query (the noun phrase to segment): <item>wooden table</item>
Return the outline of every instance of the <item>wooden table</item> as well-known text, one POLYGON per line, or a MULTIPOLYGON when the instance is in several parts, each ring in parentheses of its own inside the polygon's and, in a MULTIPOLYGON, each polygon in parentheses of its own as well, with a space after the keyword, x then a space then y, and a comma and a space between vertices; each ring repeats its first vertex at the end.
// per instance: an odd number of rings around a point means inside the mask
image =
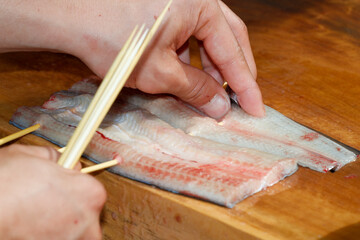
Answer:
MULTIPOLYGON (((360 163, 359 159, 335 173, 319 173, 303 168, 287 179, 237 204, 233 209, 229 209, 198 200, 174 194, 106 172, 97 173, 96 178, 103 182, 108 192, 108 199, 101 218, 104 239, 360 239, 360 163)), ((259 74, 258 81, 263 93, 265 103, 293 119, 355 148, 360 149, 360 52, 360 3, 354 0, 344 1, 304 1, 267 0, 239 1, 225 1, 247 24, 259 74)), ((17 107, 23 105, 39 105, 57 90, 65 89, 92 73, 78 60, 68 55, 45 53, 14 53, 0 55, 0 135, 4 136, 17 130, 7 122, 17 107)), ((28 144, 52 145, 46 141, 35 136, 29 135, 19 141, 28 144)), ((88 160, 83 160, 85 164, 89 164, 88 160)), ((195 59, 195 65, 200 60, 195 59)))

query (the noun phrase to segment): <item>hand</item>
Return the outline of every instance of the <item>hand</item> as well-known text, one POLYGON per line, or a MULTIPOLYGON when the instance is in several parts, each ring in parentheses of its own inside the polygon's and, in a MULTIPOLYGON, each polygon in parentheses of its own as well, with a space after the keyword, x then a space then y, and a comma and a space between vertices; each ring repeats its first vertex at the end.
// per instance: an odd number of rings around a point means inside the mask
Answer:
MULTIPOLYGON (((221 118, 230 108, 229 98, 222 88, 223 80, 227 81, 229 85, 238 97, 238 101, 244 110, 250 114, 257 116, 264 116, 264 110, 260 91, 256 81, 256 68, 251 49, 245 24, 222 2, 218 0, 174 0, 159 30, 126 85, 148 93, 169 93, 175 95, 215 118, 221 118), (188 40, 193 34, 201 43, 201 56, 204 70, 200 70, 189 65, 189 52, 186 45, 188 40)), ((149 28, 169 0, 144 0, 132 1, 128 0, 60 1, 56 0, 42 1, 21 1, 21 9, 11 1, 0 0, 5 2, 0 9, 0 25, 4 36, 0 42, 3 51, 21 48, 30 48, 43 49, 67 52, 81 58, 99 77, 104 77, 115 57, 136 24, 146 23, 149 28), (15 16, 19 16, 9 23, 8 19, 15 16)))
POLYGON ((50 148, 33 146, 11 145, 11 146, 0 149, 0 190, 1 194, 0 201, 0 231, 3 239, 101 239, 101 232, 99 224, 99 215, 106 198, 106 194, 104 189, 100 183, 90 176, 73 170, 64 169, 55 163, 58 157, 58 152, 50 148))
MULTIPOLYGON (((261 94, 256 81, 256 68, 251 49, 245 24, 221 1, 193 1, 174 1, 157 36, 150 46, 126 85, 150 93, 170 93, 177 96, 215 118, 221 118, 230 108, 229 99, 222 87, 224 79, 228 82, 230 86, 238 96, 238 100, 241 105, 248 113, 258 116, 264 116, 261 94), (204 71, 200 70, 189 65, 190 61, 187 40, 193 35, 202 42, 201 55, 204 71)), ((155 21, 153 16, 159 13, 168 0, 149 1, 145 0, 126 4, 123 11, 110 6, 112 1, 105 2, 108 6, 107 10, 103 12, 102 17, 90 17, 96 15, 95 12, 85 15, 86 22, 83 28, 87 32, 83 41, 91 50, 80 51, 78 55, 84 61, 100 76, 104 76, 121 46, 123 41, 127 38, 132 27, 146 20, 148 27, 155 21), (125 22, 128 27, 118 26, 120 22, 125 22), (126 11, 127 19, 123 16, 126 11), (116 31, 117 27, 121 31, 116 31)))

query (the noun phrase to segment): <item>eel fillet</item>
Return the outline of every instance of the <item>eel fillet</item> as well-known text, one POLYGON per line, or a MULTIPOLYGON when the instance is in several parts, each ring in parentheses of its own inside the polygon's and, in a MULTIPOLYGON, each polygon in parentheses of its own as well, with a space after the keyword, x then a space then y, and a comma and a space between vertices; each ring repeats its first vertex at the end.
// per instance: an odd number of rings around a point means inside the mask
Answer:
MULTIPOLYGON (((267 107, 267 117, 260 119, 248 116, 238 107, 234 105, 230 113, 220 122, 214 120, 205 116, 173 97, 162 95, 151 96, 125 88, 102 123, 85 151, 85 155, 94 161, 101 162, 120 156, 123 160, 118 166, 111 168, 111 171, 126 177, 157 186, 170 191, 207 200, 230 208, 238 202, 292 174, 297 170, 297 163, 319 171, 326 171, 339 168, 349 162, 355 160, 355 155, 339 145, 304 127, 293 122, 274 110, 267 107)), ((40 107, 20 107, 13 115, 11 122, 22 129, 38 123, 42 126, 35 133, 61 146, 66 144, 87 108, 99 84, 99 79, 89 78, 77 83, 69 90, 55 93, 40 107)))

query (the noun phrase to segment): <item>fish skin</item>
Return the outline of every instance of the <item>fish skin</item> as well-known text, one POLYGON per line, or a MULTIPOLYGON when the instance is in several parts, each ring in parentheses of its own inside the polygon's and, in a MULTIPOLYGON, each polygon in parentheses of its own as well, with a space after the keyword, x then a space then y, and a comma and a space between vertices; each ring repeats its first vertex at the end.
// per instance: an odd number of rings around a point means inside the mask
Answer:
MULTIPOLYGON (((256 150, 236 147, 202 138, 189 135, 180 129, 175 128, 148 111, 137 106, 119 100, 111 110, 89 144, 85 151, 87 156, 100 162, 106 161, 120 155, 123 160, 119 166, 113 167, 112 171, 129 178, 155 185, 161 188, 211 201, 224 206, 231 207, 243 199, 275 183, 296 171, 297 165, 295 160, 260 152, 256 150)), ((66 145, 80 119, 91 99, 89 92, 94 90, 91 81, 87 83, 81 82, 82 88, 77 85, 69 91, 63 91, 56 93, 41 107, 20 107, 13 116, 11 122, 23 128, 38 123, 42 126, 35 132, 62 146, 66 145)))
POLYGON ((247 114, 239 107, 234 103, 230 112, 219 122, 213 119, 205 117, 199 112, 194 111, 185 104, 174 98, 169 96, 152 96, 139 93, 135 95, 129 90, 124 90, 121 96, 123 100, 149 111, 174 127, 181 129, 188 134, 201 137, 231 145, 256 149, 265 152, 289 158, 293 158, 297 159, 299 165, 310 168, 317 171, 324 172, 331 170, 337 170, 346 164, 356 160, 356 154, 318 133, 295 122, 269 107, 265 105, 266 113, 266 117, 260 118, 253 117, 247 114), (171 115, 161 110, 166 108, 171 115))

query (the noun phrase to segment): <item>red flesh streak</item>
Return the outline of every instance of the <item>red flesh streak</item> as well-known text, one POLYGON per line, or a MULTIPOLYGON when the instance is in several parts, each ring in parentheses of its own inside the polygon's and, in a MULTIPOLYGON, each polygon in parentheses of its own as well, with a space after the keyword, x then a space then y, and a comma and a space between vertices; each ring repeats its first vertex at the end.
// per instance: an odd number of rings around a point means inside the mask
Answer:
POLYGON ((310 132, 312 133, 308 133, 302 136, 301 137, 302 140, 311 141, 312 141, 318 138, 319 136, 319 134, 314 132, 310 132))
POLYGON ((98 133, 102 138, 110 141, 114 141, 114 140, 107 137, 105 135, 98 131, 95 132, 98 133))
MULTIPOLYGON (((227 185, 237 186, 247 181, 245 180, 256 178, 254 179, 260 178, 268 173, 272 168, 267 168, 259 169, 252 164, 247 163, 239 164, 239 166, 234 165, 231 169, 224 161, 216 164, 202 164, 196 167, 186 166, 185 164, 177 163, 161 163, 160 165, 153 159, 145 157, 140 160, 141 163, 138 162, 134 165, 138 168, 154 177, 163 179, 168 177, 177 179, 184 182, 188 182, 193 181, 199 178, 221 182, 227 185), (171 173, 170 171, 175 168, 181 169, 182 173, 171 173), (228 174, 221 174, 219 177, 219 173, 227 173, 228 174), (246 175, 242 175, 246 172, 246 175)), ((121 143, 107 137, 102 133, 96 130, 96 132, 103 140, 121 143)), ((169 155, 175 159, 184 160, 178 157, 169 155)), ((74 127, 76 126, 68 125, 68 127, 74 127)))
POLYGON ((56 99, 56 95, 53 95, 48 99, 49 100, 44 103, 46 104, 47 102, 51 102, 55 100, 56 99))
POLYGON ((51 109, 49 110, 56 109, 48 106, 48 105, 50 102, 54 102, 60 94, 56 94, 52 95, 46 102, 45 101, 41 107, 47 109, 51 109))
MULTIPOLYGON (((231 130, 234 130, 240 133, 244 136, 247 136, 255 139, 258 138, 265 138, 272 141, 281 143, 286 145, 291 146, 297 147, 305 150, 310 156, 310 160, 312 160, 315 164, 319 165, 322 163, 328 163, 333 166, 333 164, 337 165, 337 161, 330 159, 312 151, 313 150, 309 150, 304 147, 300 146, 298 146, 294 143, 289 141, 283 141, 269 136, 265 136, 255 133, 247 131, 231 124, 230 126, 225 124, 224 127, 231 130)), ((308 137, 305 137, 313 140, 319 137, 319 133, 309 133, 303 136, 302 137, 302 138, 306 136, 308 137)), ((327 172, 329 170, 324 169, 324 172, 327 172)))
POLYGON ((216 165, 201 165, 194 167, 188 166, 185 164, 180 163, 176 163, 177 172, 171 172, 174 168, 175 163, 160 163, 153 159, 144 156, 141 160, 134 164, 137 168, 142 170, 146 174, 152 177, 159 179, 163 179, 168 178, 177 180, 186 183, 193 182, 197 182, 200 184, 199 180, 210 180, 216 182, 220 182, 227 185, 232 186, 238 186, 244 183, 250 179, 259 179, 269 171, 264 169, 264 172, 260 172, 258 168, 256 171, 249 169, 252 174, 248 175, 243 175, 241 171, 236 172, 232 171, 227 171, 227 169, 218 168, 216 165))
MULTIPOLYGON (((100 137, 106 140, 113 141, 114 142, 118 142, 114 140, 105 136, 104 134, 98 131, 95 132, 100 135, 100 137)), ((69 125, 68 126, 68 127, 77 128, 75 126, 69 125)))

